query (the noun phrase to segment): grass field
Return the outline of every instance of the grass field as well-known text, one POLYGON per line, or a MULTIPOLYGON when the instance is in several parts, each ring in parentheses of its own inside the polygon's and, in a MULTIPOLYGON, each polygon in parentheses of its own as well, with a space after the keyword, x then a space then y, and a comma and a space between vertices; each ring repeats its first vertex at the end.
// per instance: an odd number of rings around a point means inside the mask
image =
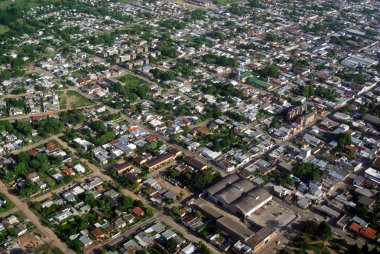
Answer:
POLYGON ((60 107, 62 109, 72 109, 77 108, 94 105, 94 102, 85 97, 77 92, 72 90, 67 90, 69 91, 63 92, 62 91, 57 94, 59 95, 60 107))
POLYGON ((119 80, 125 84, 127 85, 134 86, 141 84, 147 84, 147 82, 137 77, 127 74, 117 79, 119 80))
POLYGON ((6 204, 1 207, 0 208, 0 214, 5 212, 13 208, 14 206, 14 204, 7 198, 5 194, 1 193, 0 194, 0 199, 5 200, 6 200, 6 204))
POLYGON ((0 0, 0 9, 4 9, 5 8, 11 4, 15 4, 17 6, 29 8, 37 7, 38 6, 47 4, 60 2, 60 0, 0 0))
POLYGON ((9 26, 1 25, 0 23, 0 35, 5 33, 10 30, 8 27, 9 26))

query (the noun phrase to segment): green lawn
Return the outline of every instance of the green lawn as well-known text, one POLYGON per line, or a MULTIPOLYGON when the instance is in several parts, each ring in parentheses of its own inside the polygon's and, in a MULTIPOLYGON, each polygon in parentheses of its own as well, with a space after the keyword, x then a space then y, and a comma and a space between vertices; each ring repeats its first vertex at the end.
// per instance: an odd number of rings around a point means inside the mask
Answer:
POLYGON ((69 90, 66 92, 67 100, 69 100, 71 109, 72 108, 84 107, 87 106, 94 105, 94 102, 75 91, 69 90))
POLYGON ((57 93, 59 97, 60 110, 61 109, 66 109, 67 104, 66 101, 67 97, 66 96, 62 91, 58 91, 57 93))
POLYGON ((71 109, 88 106, 94 105, 94 102, 77 92, 72 90, 68 90, 65 94, 62 90, 58 92, 60 107, 62 109, 66 109, 70 108, 71 109))
POLYGON ((134 86, 141 84, 147 84, 147 82, 137 77, 127 74, 117 79, 119 80, 125 84, 127 85, 134 86))
POLYGON ((0 23, 0 35, 5 33, 9 31, 10 30, 8 26, 2 25, 0 23))
POLYGON ((1 193, 0 194, 0 199, 8 201, 6 203, 6 204, 0 207, 0 214, 5 212, 13 208, 14 206, 14 204, 7 198, 5 194, 1 193))

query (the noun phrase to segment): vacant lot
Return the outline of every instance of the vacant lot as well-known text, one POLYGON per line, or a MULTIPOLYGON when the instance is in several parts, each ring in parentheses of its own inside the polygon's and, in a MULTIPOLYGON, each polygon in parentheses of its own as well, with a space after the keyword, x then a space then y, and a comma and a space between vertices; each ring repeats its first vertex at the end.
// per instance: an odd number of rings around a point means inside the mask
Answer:
POLYGON ((59 93, 60 107, 62 109, 71 109, 83 107, 88 106, 94 105, 93 101, 90 100, 79 93, 75 91, 69 90, 66 91, 63 91, 59 93))
POLYGON ((123 83, 128 86, 136 86, 140 84, 147 84, 147 82, 137 77, 127 74, 117 79, 119 80, 123 83))

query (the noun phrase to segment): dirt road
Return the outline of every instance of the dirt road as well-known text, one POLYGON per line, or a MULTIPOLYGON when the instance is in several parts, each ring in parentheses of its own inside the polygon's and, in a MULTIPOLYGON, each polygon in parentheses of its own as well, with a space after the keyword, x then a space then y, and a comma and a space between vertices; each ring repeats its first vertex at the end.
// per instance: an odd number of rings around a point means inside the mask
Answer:
POLYGON ((51 229, 43 225, 42 224, 39 218, 32 212, 30 210, 27 204, 22 202, 19 198, 10 193, 4 183, 0 182, 0 191, 6 195, 8 199, 12 201, 17 209, 18 209, 24 213, 36 227, 41 233, 49 239, 51 245, 55 246, 59 248, 67 254, 73 254, 76 252, 74 252, 64 243, 59 239, 51 229))

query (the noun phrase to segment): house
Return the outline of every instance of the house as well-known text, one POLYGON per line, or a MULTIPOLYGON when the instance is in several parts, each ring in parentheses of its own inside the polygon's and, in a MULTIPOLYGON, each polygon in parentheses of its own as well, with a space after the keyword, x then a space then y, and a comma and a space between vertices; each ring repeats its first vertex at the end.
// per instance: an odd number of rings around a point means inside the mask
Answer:
POLYGON ((168 192, 165 192, 163 196, 167 199, 170 200, 176 200, 177 198, 176 194, 170 191, 166 191, 168 192))
POLYGON ((358 203, 368 207, 370 209, 372 209, 374 207, 375 203, 376 203, 374 199, 366 196, 361 196, 358 201, 358 203))
POLYGON ((40 178, 38 174, 36 173, 38 172, 33 172, 31 173, 26 176, 26 178, 34 183, 35 183, 40 180, 40 178))
POLYGON ((195 252, 196 250, 196 248, 194 244, 191 243, 189 244, 180 251, 180 254, 191 254, 195 252))
POLYGON ((92 240, 86 235, 81 235, 83 236, 80 236, 78 240, 85 246, 83 247, 86 247, 92 244, 92 240))
POLYGON ((129 241, 123 244, 123 247, 126 251, 126 253, 137 253, 140 249, 141 251, 141 247, 133 240, 129 240, 129 241))
POLYGON ((114 169, 119 175, 123 174, 127 171, 128 171, 132 168, 132 164, 128 162, 123 162, 125 163, 115 165, 114 168, 114 169))
POLYGON ((349 230, 366 238, 370 240, 374 240, 376 237, 377 232, 376 230, 372 228, 367 226, 363 226, 355 222, 352 222, 349 226, 349 230))
POLYGON ((127 179, 130 183, 135 184, 135 183, 139 183, 141 182, 141 178, 135 173, 131 172, 129 172, 124 175, 125 179, 127 179))
POLYGON ((174 161, 177 156, 179 151, 176 149, 171 149, 168 153, 164 154, 162 154, 153 159, 149 161, 144 164, 144 167, 150 171, 156 170, 164 165, 174 161))
POLYGON ((132 209, 132 213, 138 217, 141 217, 145 215, 145 213, 143 209, 139 207, 135 207, 132 209))
POLYGON ((277 236, 277 230, 268 226, 261 228, 255 235, 248 240, 247 239, 247 243, 252 249, 252 253, 257 253, 261 251, 267 244, 277 236))
POLYGON ((46 145, 46 149, 47 149, 49 153, 53 152, 58 149, 58 145, 57 144, 52 142, 48 142, 46 145))
POLYGON ((99 239, 105 237, 105 235, 101 228, 96 228, 92 230, 91 233, 96 239, 99 239))
POLYGON ((84 174, 86 170, 81 164, 78 164, 74 166, 73 169, 79 174, 84 174))
POLYGON ((169 229, 167 230, 166 231, 162 233, 162 237, 167 241, 172 238, 176 236, 177 235, 173 230, 169 229))
POLYGON ((7 200, 0 197, 0 207, 4 206, 5 204, 6 206, 7 200))
POLYGON ((25 234, 26 232, 27 234, 27 228, 22 223, 18 223, 20 224, 15 225, 14 229, 17 235, 17 236, 21 236, 25 234))
POLYGON ((192 167, 196 170, 200 170, 201 171, 207 169, 207 165, 206 165, 203 163, 197 160, 192 157, 188 156, 185 156, 183 159, 188 165, 192 167))
POLYGON ((134 223, 135 219, 135 217, 131 214, 126 214, 128 215, 124 215, 123 217, 126 222, 130 224, 134 223))

